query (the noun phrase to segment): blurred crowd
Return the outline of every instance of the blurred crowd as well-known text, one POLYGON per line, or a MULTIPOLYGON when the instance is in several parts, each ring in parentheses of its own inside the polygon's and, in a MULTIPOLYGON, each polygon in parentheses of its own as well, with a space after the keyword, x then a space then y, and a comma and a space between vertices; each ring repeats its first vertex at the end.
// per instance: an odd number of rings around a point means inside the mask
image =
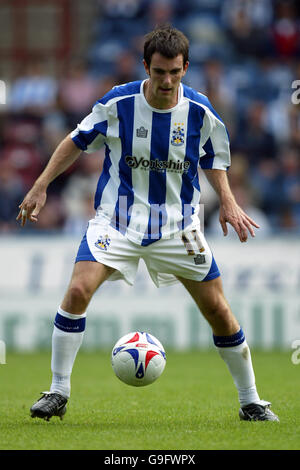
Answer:
MULTIPOLYGON (((99 12, 91 27, 91 44, 84 57, 74 56, 56 76, 49 74, 46 60, 32 60, 23 65, 10 86, 7 106, 0 111, 0 233, 20 233, 20 228, 15 220, 20 202, 45 165, 58 143, 89 113, 94 102, 114 85, 145 78, 142 60, 144 34, 159 24, 167 22, 182 30, 190 39, 190 68, 183 82, 207 95, 227 126, 231 141, 232 165, 228 174, 233 192, 240 205, 261 224, 260 235, 300 233, 300 95, 293 84, 300 79, 300 3, 294 0, 114 0, 99 0, 99 12)), ((89 218, 93 216, 93 197, 105 154, 100 150, 97 154, 89 155, 85 154, 65 173, 57 178, 49 187, 47 204, 40 214, 38 224, 28 224, 23 233, 55 233, 82 234, 89 218)), ((200 178, 205 206, 205 227, 212 233, 222 233, 218 221, 216 195, 201 174, 200 178)))

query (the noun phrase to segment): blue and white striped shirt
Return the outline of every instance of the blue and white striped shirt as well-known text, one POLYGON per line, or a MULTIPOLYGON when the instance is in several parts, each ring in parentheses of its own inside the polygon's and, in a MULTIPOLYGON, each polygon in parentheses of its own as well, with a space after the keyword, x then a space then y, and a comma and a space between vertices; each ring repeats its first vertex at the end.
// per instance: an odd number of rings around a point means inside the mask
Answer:
POLYGON ((226 170, 230 164, 229 140, 225 126, 205 96, 180 83, 178 102, 175 107, 168 109, 156 109, 150 106, 143 93, 144 81, 137 81, 115 87, 94 105, 92 112, 83 120, 71 134, 72 139, 79 148, 88 153, 94 152, 105 144, 106 152, 102 173, 99 179, 95 196, 95 209, 109 219, 114 227, 134 242, 145 246, 163 237, 169 237, 184 229, 193 228, 199 225, 199 217, 200 189, 198 177, 198 168, 226 170))

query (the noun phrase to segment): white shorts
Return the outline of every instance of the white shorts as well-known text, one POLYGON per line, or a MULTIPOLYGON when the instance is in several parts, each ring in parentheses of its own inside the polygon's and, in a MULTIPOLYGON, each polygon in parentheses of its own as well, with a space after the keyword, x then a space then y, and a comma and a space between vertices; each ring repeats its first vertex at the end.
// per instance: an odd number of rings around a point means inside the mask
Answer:
POLYGON ((147 246, 142 246, 134 243, 110 225, 107 219, 98 216, 89 221, 88 227, 80 245, 75 262, 84 261, 95 261, 116 269, 107 280, 125 280, 128 284, 133 285, 138 267, 139 261, 142 258, 154 283, 157 287, 173 284, 179 281, 176 276, 198 281, 207 281, 220 276, 219 270, 202 232, 198 229, 182 232, 171 238, 160 239, 147 246))

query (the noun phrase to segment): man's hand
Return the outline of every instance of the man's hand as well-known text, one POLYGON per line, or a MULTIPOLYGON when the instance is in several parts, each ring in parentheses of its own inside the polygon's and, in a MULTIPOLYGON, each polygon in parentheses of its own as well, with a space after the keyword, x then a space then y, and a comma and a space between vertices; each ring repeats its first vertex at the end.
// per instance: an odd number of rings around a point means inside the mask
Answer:
POLYGON ((22 202, 19 206, 19 212, 16 221, 21 220, 21 226, 23 227, 28 219, 33 222, 38 222, 38 215, 45 204, 47 196, 46 191, 38 189, 34 186, 27 194, 22 202))
POLYGON ((238 235, 241 242, 246 242, 248 238, 248 233, 250 233, 252 237, 255 237, 255 233, 252 227, 259 228, 259 225, 244 212, 234 199, 230 198, 220 206, 220 211, 219 220, 225 237, 228 233, 227 223, 230 223, 233 227, 238 235))
POLYGON ((214 169, 206 169, 205 173, 208 180, 215 190, 219 197, 220 203, 220 211, 219 220, 225 237, 228 232, 227 223, 230 223, 233 227, 238 235, 241 242, 246 242, 248 238, 248 233, 250 233, 252 237, 256 236, 252 227, 259 228, 259 225, 247 215, 237 203, 230 188, 226 172, 227 171, 214 169))
POLYGON ((73 164, 82 151, 76 146, 69 135, 58 145, 58 146, 51 157, 46 167, 24 199, 23 201, 19 206, 19 213, 16 220, 21 220, 21 226, 23 227, 28 219, 35 223, 38 219, 38 215, 45 204, 47 196, 46 191, 50 183, 59 175, 73 164))

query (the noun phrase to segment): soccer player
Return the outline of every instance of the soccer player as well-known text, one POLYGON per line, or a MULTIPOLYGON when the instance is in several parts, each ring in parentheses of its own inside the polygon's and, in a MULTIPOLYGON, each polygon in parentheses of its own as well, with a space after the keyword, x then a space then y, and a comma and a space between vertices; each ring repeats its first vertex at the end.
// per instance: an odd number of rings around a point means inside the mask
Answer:
POLYGON ((237 390, 240 406, 239 415, 241 419, 278 421, 278 417, 270 410, 270 403, 260 399, 256 387, 250 351, 243 332, 224 296, 219 269, 201 230, 198 214, 200 197, 198 174, 199 167, 203 170, 220 198, 220 222, 225 236, 228 222, 233 226, 241 242, 246 242, 249 234, 255 237, 254 228, 260 228, 237 204, 229 186, 226 171, 230 164, 229 142, 225 126, 205 96, 181 83, 189 64, 189 40, 179 31, 169 26, 157 27, 145 37, 143 62, 148 78, 115 87, 96 103, 91 112, 58 146, 44 170, 20 205, 17 218, 23 227, 27 220, 35 222, 46 201, 46 192, 49 184, 78 158, 81 152, 92 152, 105 145, 106 156, 95 194, 95 217, 90 221, 79 248, 70 284, 56 314, 52 339, 52 382, 49 392, 43 392, 42 396, 31 408, 31 416, 48 420, 53 416, 63 416, 70 393, 70 379, 73 365, 83 338, 87 307, 94 293, 105 280, 124 279, 128 284, 133 284, 140 258, 144 259, 150 275, 157 287, 179 281, 184 285, 211 326, 214 344, 228 367, 237 390))

